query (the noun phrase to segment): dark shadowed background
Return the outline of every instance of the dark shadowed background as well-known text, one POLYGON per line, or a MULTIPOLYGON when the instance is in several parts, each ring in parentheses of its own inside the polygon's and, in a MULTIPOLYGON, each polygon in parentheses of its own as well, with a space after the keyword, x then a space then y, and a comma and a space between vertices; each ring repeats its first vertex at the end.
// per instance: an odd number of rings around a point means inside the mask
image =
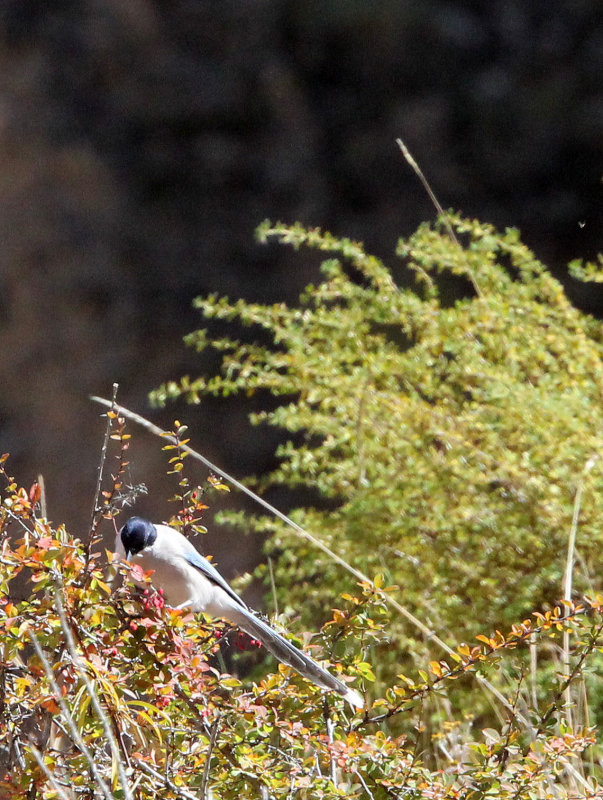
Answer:
MULTIPOLYGON (((318 258, 254 243, 253 230, 264 218, 318 225, 359 240, 399 271, 393 252, 397 240, 435 212, 394 142, 402 137, 430 180, 442 204, 502 226, 519 226, 526 242, 564 280, 574 301, 596 314, 602 310, 602 293, 566 281, 565 263, 573 257, 593 258, 601 246, 603 125, 603 16, 600 0, 498 0, 467 2, 382 0, 211 2, 192 0, 4 0, 0 5, 0 449, 12 453, 11 470, 24 485, 45 473, 50 517, 82 533, 89 519, 104 425, 88 394, 110 395, 112 382, 120 382, 120 401, 168 427, 176 416, 189 424, 192 445, 237 475, 262 472, 272 464, 276 433, 249 428, 244 400, 150 411, 146 394, 164 380, 211 369, 211 363, 183 347, 181 336, 203 324, 190 305, 193 296, 213 292, 268 302, 295 300, 300 290, 317 276, 318 258)), ((170 515, 160 442, 132 427, 131 478, 152 492, 137 509, 159 520, 170 515)), ((208 545, 228 572, 241 560, 229 557, 234 547, 214 539, 208 545)))

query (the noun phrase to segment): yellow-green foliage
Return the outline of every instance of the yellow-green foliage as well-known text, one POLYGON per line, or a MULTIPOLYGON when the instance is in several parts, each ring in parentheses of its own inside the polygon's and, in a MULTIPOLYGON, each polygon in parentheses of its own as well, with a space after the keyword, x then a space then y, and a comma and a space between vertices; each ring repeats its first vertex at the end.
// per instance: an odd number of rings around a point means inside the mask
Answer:
MULTIPOLYGON (((503 626, 562 597, 562 579, 577 486, 584 483, 578 534, 579 567, 573 578, 577 592, 598 586, 603 521, 598 500, 602 486, 600 462, 584 472, 587 464, 601 452, 603 412, 602 338, 600 324, 571 306, 561 285, 520 241, 515 229, 499 234, 490 226, 448 214, 444 224, 422 225, 409 240, 399 242, 398 253, 419 281, 416 291, 397 287, 388 268, 353 242, 299 226, 263 225, 258 235, 332 254, 322 265, 323 282, 308 288, 298 308, 259 305, 212 296, 195 302, 206 318, 233 320, 267 330, 275 345, 271 348, 224 339, 210 343, 224 354, 221 375, 169 384, 154 394, 158 401, 182 394, 195 403, 203 394, 266 390, 283 400, 276 409, 252 416, 253 422, 274 425, 296 436, 279 447, 281 465, 267 481, 311 487, 339 503, 335 511, 299 510, 294 517, 351 563, 370 575, 382 571, 388 584, 398 584, 400 601, 445 637, 472 637, 478 630, 503 626), (438 297, 438 273, 447 272, 467 281, 467 296, 447 308, 438 297)), ((287 601, 315 616, 342 586, 342 572, 304 543, 295 542, 277 521, 258 520, 256 527, 276 532, 268 547, 280 554, 279 583, 287 587, 287 601)), ((203 349, 209 340, 205 331, 189 335, 188 343, 203 349)), ((402 638, 415 633, 401 621, 397 633, 402 638)))
MULTIPOLYGON (((338 696, 326 695, 286 668, 263 665, 258 681, 227 674, 217 655, 228 636, 223 624, 167 608, 155 590, 136 595, 128 581, 113 592, 107 583, 98 530, 100 519, 120 514, 128 441, 123 418, 109 411, 106 441, 118 440, 117 468, 110 487, 99 486, 90 530, 79 539, 44 519, 40 487, 24 490, 0 467, 0 798, 133 800, 285 798, 543 799, 599 798, 600 746, 595 744, 596 676, 603 648, 603 597, 597 595, 600 542, 601 326, 572 307, 559 284, 510 231, 500 236, 491 227, 452 216, 453 237, 445 226, 422 226, 398 251, 420 281, 416 291, 398 288, 385 266, 355 243, 299 227, 265 226, 260 235, 329 252, 320 285, 308 288, 299 308, 268 307, 214 298, 197 301, 206 316, 263 327, 273 339, 272 347, 223 340, 211 343, 225 354, 220 376, 171 384, 155 393, 159 401, 182 393, 195 402, 205 393, 269 391, 283 402, 253 421, 275 425, 293 435, 280 449, 281 465, 267 480, 316 489, 336 510, 299 509, 296 518, 352 565, 375 579, 359 585, 333 561, 271 519, 238 519, 239 523, 270 531, 276 583, 293 632, 314 615, 326 619, 311 651, 366 694, 366 709, 354 715, 338 696), (587 590, 592 598, 558 604, 570 532, 577 533, 577 554, 572 573, 575 594, 587 590), (467 296, 450 307, 438 300, 438 272, 445 270, 467 281, 467 296), (19 601, 12 592, 17 577, 23 589, 19 601), (441 637, 425 637, 426 625, 441 637)), ((166 447, 169 472, 177 482, 175 523, 186 533, 200 525, 206 495, 187 473, 185 427, 177 423, 166 447)), ((596 280, 596 267, 576 264, 574 270, 596 280)), ((210 337, 192 334, 189 342, 203 349, 210 337)))

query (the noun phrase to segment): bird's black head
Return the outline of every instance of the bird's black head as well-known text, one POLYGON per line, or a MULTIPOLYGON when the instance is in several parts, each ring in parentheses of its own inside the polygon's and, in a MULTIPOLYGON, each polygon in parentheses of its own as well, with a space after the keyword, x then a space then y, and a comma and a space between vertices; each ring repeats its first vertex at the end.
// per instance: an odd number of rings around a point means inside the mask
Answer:
POLYGON ((157 537, 157 531, 155 526, 150 522, 139 517, 131 517, 122 528, 120 532, 121 541, 128 559, 154 543, 157 537))

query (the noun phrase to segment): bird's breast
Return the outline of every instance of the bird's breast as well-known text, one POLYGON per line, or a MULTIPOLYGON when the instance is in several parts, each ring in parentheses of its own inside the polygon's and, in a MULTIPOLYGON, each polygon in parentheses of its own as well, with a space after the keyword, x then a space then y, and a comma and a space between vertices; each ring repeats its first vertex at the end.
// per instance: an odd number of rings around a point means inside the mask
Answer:
POLYGON ((224 603, 221 596, 226 594, 223 590, 184 559, 178 556, 171 558, 159 557, 149 548, 133 557, 133 562, 140 564, 144 571, 153 571, 151 578, 154 588, 163 590, 166 601, 170 606, 189 608, 193 611, 200 611, 214 617, 228 617, 224 613, 224 603))

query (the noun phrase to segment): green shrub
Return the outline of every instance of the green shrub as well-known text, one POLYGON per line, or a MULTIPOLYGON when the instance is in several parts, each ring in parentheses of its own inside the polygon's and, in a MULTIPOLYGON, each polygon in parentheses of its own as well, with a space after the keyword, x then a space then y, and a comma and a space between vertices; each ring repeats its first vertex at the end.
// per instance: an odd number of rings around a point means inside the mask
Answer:
MULTIPOLYGON (((383 573, 387 584, 398 586, 397 600, 451 642, 471 638, 480 630, 508 626, 534 609, 548 607, 563 595, 562 583, 577 488, 582 487, 578 537, 579 568, 573 576, 576 593, 599 588, 598 572, 603 530, 598 498, 602 487, 600 453, 603 416, 602 336, 600 323, 572 307, 559 283, 521 242, 515 229, 499 234, 491 226, 447 214, 444 222, 423 226, 396 251, 419 281, 416 289, 399 288, 388 269, 356 243, 299 226, 262 225, 258 236, 327 253, 332 257, 322 263, 323 281, 307 289, 298 307, 260 305, 213 296, 195 301, 206 319, 232 320, 268 332, 272 347, 224 339, 212 341, 205 330, 189 335, 186 342, 200 350, 209 345, 224 353, 221 374, 167 384, 153 394, 156 403, 182 395, 195 404, 206 394, 266 391, 281 401, 276 408, 252 415, 252 423, 276 426, 291 436, 279 447, 280 466, 260 484, 281 483, 291 487, 310 487, 337 504, 336 510, 298 509, 292 516, 351 564, 369 575, 383 573), (465 297, 446 307, 437 288, 440 272, 466 281, 465 297)), ((276 558, 282 602, 302 611, 306 622, 326 613, 334 594, 344 591, 349 579, 333 562, 294 538, 277 519, 242 519, 240 525, 272 533, 267 549, 276 558)), ((427 654, 403 618, 389 631, 399 648, 427 654)), ((385 676, 390 679, 398 658, 383 654, 385 676)), ((586 270, 576 262, 574 272, 593 273, 594 265, 586 270)))
MULTIPOLYGON (((107 442, 118 440, 116 476, 106 488, 100 480, 90 529, 81 540, 46 521, 39 486, 26 491, 0 466, 5 479, 0 506, 0 797, 129 799, 364 798, 497 798, 501 800, 600 797, 597 675, 603 643, 603 597, 596 595, 600 520, 601 340, 599 324, 571 306, 559 284, 509 230, 502 236, 488 226, 451 216, 433 228, 425 225, 397 250, 420 281, 416 291, 399 288, 384 265, 355 243, 298 227, 264 227, 260 235, 329 252, 322 283, 308 289, 299 308, 269 307, 214 298, 197 301, 207 318, 236 320, 268 331, 273 347, 222 340, 211 343, 225 355, 221 375, 169 384, 154 393, 158 402, 183 394, 195 403, 208 393, 269 391, 281 403, 252 420, 277 426, 292 437, 280 447, 280 467, 262 483, 309 487, 326 497, 335 509, 301 508, 293 514, 322 544, 322 549, 273 518, 236 517, 237 523, 270 533, 278 596, 293 633, 325 620, 312 651, 365 690, 366 709, 353 715, 338 696, 325 695, 286 667, 263 666, 257 680, 228 673, 218 655, 228 634, 223 623, 167 608, 151 586, 142 594, 132 591, 129 568, 119 590, 107 582, 99 534, 100 519, 120 513, 129 434, 117 406, 108 413, 107 442), (437 286, 441 270, 467 281, 467 296, 450 306, 440 301, 437 286), (372 577, 357 585, 341 565, 372 577), (23 600, 11 592, 16 579, 26 583, 23 600)), ((187 474, 185 427, 178 424, 168 435, 169 470, 177 479, 175 524, 186 533, 201 526, 205 497, 187 474)), ((573 264, 575 272, 596 280, 595 265, 573 264)), ((198 332, 188 342, 202 350, 211 338, 198 332)))

